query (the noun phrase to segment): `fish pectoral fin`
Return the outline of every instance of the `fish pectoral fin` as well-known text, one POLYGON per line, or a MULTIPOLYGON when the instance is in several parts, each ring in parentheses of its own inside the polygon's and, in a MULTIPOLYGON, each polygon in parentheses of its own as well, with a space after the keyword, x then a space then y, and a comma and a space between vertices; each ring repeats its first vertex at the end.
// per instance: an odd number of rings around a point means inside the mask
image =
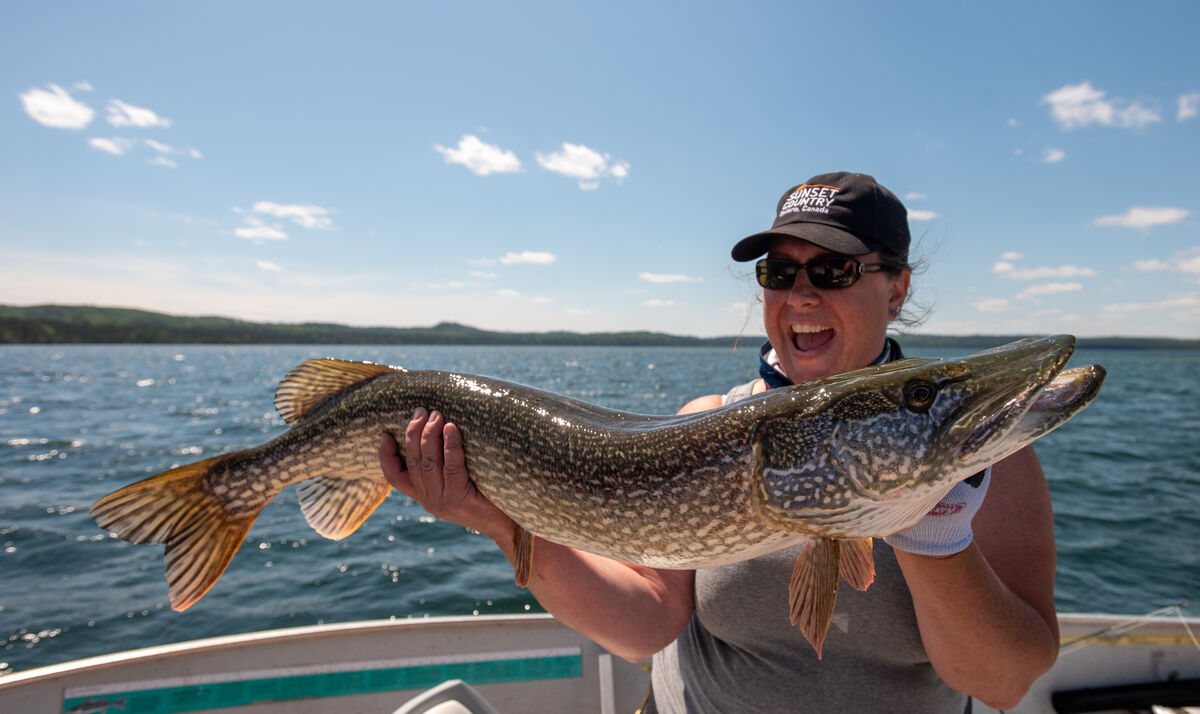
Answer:
POLYGON ((356 362, 332 359, 312 359, 301 363, 287 374, 277 387, 274 403, 277 410, 289 425, 296 425, 309 417, 322 402, 352 386, 379 375, 402 370, 398 368, 366 362, 356 362))
POLYGON ((515 525, 515 530, 513 535, 514 551, 514 578, 517 586, 523 588, 527 587, 532 574, 534 543, 534 535, 519 525, 515 525))
POLYGON ((221 502, 204 488, 205 477, 231 455, 222 455, 179 467, 120 489, 99 500, 88 511, 101 528, 114 532, 124 540, 134 543, 160 543, 166 545, 164 561, 172 609, 179 611, 185 610, 203 596, 219 578, 246 536, 260 509, 241 514, 229 513, 221 502))
POLYGON ((840 551, 840 541, 827 538, 810 540, 795 562, 789 588, 790 619, 793 625, 798 627, 817 653, 818 659, 822 657, 822 647, 834 609, 837 597, 840 551))
POLYGON ((874 582, 875 572, 871 538, 841 541, 839 568, 841 577, 854 588, 863 592, 874 582))
POLYGON ((392 487, 380 477, 348 479, 333 477, 321 477, 306 481, 298 487, 297 494, 301 509, 309 525, 322 536, 329 539, 339 540, 352 534, 386 498, 392 487))

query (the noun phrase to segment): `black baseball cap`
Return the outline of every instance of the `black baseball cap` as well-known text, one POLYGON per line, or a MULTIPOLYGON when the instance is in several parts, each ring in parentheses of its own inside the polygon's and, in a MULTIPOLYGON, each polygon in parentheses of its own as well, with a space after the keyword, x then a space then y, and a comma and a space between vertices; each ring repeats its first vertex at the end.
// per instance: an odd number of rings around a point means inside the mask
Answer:
POLYGON ((911 240, 906 209, 895 195, 869 175, 845 172, 818 175, 784 193, 777 204, 776 217, 770 230, 754 234, 740 240, 731 251, 733 259, 740 262, 751 261, 767 253, 772 239, 778 237, 795 237, 834 252, 846 255, 863 255, 882 248, 907 260, 911 240))

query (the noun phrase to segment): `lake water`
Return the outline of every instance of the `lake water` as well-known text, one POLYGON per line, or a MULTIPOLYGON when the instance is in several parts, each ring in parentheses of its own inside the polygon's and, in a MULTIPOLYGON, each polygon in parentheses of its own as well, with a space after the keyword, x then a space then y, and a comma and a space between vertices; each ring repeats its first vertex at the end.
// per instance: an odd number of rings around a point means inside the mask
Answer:
MULTIPOLYGON (((133 546, 107 536, 86 514, 93 501, 121 486, 179 464, 261 443, 285 428, 272 406, 275 383, 302 359, 325 356, 476 373, 510 379, 613 408, 656 414, 672 413, 692 396, 720 392, 755 375, 757 344, 738 349, 286 346, 0 346, 0 672, 21 670, 130 648, 254 630, 365 619, 524 612, 541 609, 529 594, 513 585, 511 568, 489 540, 452 524, 435 521, 400 494, 393 494, 355 534, 340 542, 325 541, 308 528, 290 490, 265 509, 224 576, 204 598, 185 613, 172 612, 167 601, 160 546, 133 546)), ((1037 444, 1054 499, 1059 556, 1057 599, 1060 611, 1140 614, 1200 597, 1200 352, 1079 351, 1071 364, 1098 362, 1110 371, 1103 393, 1090 409, 1037 444)), ((914 356, 953 356, 945 353, 914 351, 914 356)))

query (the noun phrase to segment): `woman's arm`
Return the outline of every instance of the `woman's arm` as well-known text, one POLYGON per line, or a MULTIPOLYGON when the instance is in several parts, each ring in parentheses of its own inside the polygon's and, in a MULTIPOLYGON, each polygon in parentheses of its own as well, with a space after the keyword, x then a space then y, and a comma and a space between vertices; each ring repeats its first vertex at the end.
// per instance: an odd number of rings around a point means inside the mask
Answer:
POLYGON ((917 555, 897 549, 895 553, 911 591, 922 639, 935 669, 947 684, 1000 710, 1017 705, 1035 679, 1049 669, 1058 657, 1059 637, 1054 601, 1056 556, 1050 494, 1040 463, 1032 448, 1028 446, 994 465, 988 494, 973 521, 974 542, 964 550, 945 558, 917 555))
MULTIPOLYGON (((694 571, 662 570, 631 565, 536 538, 529 588, 542 606, 567 625, 589 637, 609 651, 631 661, 640 661, 670 643, 683 629, 693 612, 694 571)), ((403 460, 391 435, 384 435, 380 447, 380 462, 388 482, 423 506, 431 515, 477 530, 495 541, 511 562, 515 562, 514 535, 516 524, 477 490, 467 475, 460 431, 439 414, 418 410, 406 429, 406 446, 403 460)))

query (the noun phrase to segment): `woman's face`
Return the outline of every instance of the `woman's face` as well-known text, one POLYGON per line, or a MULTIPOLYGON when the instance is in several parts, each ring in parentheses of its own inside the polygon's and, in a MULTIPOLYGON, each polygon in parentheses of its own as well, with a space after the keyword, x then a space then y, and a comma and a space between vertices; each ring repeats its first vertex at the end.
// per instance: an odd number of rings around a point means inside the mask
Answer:
MULTIPOLYGON (((763 289, 764 319, 767 336, 778 354, 782 370, 792 381, 797 382, 832 375, 866 366, 876 359, 883 349, 887 326, 893 312, 901 307, 909 287, 910 270, 899 272, 876 272, 864 274, 851 287, 839 289, 818 289, 813 287, 803 270, 790 290, 763 289)), ((798 239, 778 238, 773 241, 768 257, 789 259, 802 263, 830 251, 798 239)), ((879 253, 872 253, 854 257, 862 263, 880 262, 879 253)))

